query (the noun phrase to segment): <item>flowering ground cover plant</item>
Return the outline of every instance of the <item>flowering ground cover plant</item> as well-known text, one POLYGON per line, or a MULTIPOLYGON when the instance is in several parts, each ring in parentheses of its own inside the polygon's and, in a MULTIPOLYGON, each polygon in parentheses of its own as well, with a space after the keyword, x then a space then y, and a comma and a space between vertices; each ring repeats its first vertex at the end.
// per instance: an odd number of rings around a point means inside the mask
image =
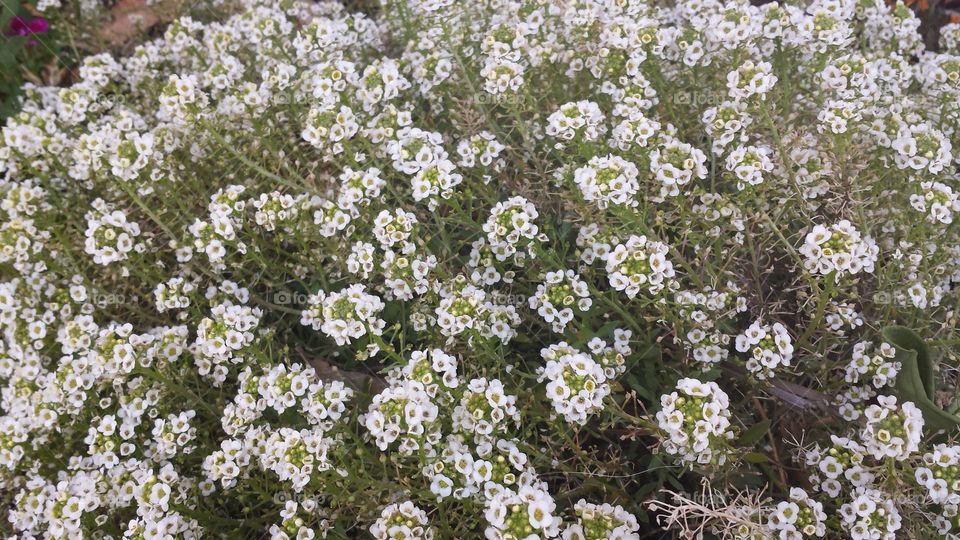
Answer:
POLYGON ((755 6, 737 2, 388 0, 361 15, 334 3, 243 1, 229 17, 203 23, 185 16, 125 57, 87 56, 72 87, 27 87, 21 111, 2 127, 0 202, 0 491, 4 536, 22 538, 355 538, 622 539, 664 535, 739 538, 934 538, 960 535, 960 422, 952 399, 960 369, 956 308, 960 275, 960 25, 944 26, 938 53, 925 50, 913 11, 898 3, 835 0, 755 6))

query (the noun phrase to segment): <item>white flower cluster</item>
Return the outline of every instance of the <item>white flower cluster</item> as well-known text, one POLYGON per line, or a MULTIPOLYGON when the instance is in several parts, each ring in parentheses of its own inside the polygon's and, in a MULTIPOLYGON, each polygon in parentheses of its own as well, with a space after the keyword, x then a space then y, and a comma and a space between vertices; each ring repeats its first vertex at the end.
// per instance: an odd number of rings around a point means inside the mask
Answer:
POLYGON ((574 173, 574 181, 581 191, 585 200, 592 202, 602 209, 611 204, 617 205, 636 206, 638 203, 636 199, 640 187, 638 179, 639 172, 636 165, 618 156, 610 154, 606 156, 596 156, 590 159, 586 165, 577 169, 574 173))
POLYGON ((480 70, 480 74, 484 79, 484 90, 495 96, 518 90, 523 85, 525 68, 523 64, 519 62, 522 58, 519 51, 514 49, 514 45, 521 46, 524 42, 523 35, 517 35, 511 39, 499 40, 498 36, 490 34, 480 42, 484 60, 483 66, 480 70))
POLYGON ((841 335, 845 334, 847 330, 854 330, 862 326, 864 322, 862 315, 857 309, 855 305, 849 302, 840 302, 832 301, 827 307, 827 312, 825 317, 825 321, 829 329, 841 335))
POLYGON ((588 142, 597 140, 605 133, 604 116, 596 102, 585 101, 572 102, 561 105, 558 110, 551 114, 547 119, 546 134, 557 140, 556 147, 561 148, 574 142, 588 142))
POLYGON ((747 185, 755 186, 763 183, 763 175, 772 171, 774 166, 770 156, 772 152, 770 148, 751 146, 739 146, 730 153, 726 160, 726 169, 734 174, 737 180, 737 188, 741 190, 745 189, 747 185))
POLYGON ((591 416, 604 408, 603 399, 611 393, 610 385, 603 366, 589 355, 578 351, 562 342, 542 350, 541 355, 547 364, 538 370, 538 381, 550 380, 546 386, 546 393, 551 402, 556 413, 562 415, 567 422, 584 425, 591 416))
MULTIPOLYGON (((231 185, 222 188, 212 195, 208 204, 209 222, 197 218, 190 226, 188 230, 193 238, 193 248, 203 252, 216 269, 221 270, 226 267, 223 261, 227 254, 227 246, 232 246, 240 253, 246 253, 246 245, 237 239, 237 233, 242 227, 242 216, 246 206, 246 201, 240 198, 245 189, 243 186, 231 185)), ((185 258, 189 259, 191 255, 188 251, 185 258)))
POLYGON ((849 482, 852 488, 857 489, 868 486, 875 478, 875 474, 871 472, 865 461, 869 457, 863 445, 852 439, 835 435, 830 435, 831 445, 825 449, 816 444, 813 449, 806 451, 804 455, 805 463, 812 468, 809 477, 816 490, 824 493, 831 497, 839 497, 843 487, 843 482, 849 482))
POLYGON ((440 289, 440 301, 435 310, 436 322, 443 335, 452 337, 467 333, 469 341, 476 336, 484 338, 496 338, 506 344, 517 334, 515 328, 521 322, 515 306, 496 304, 488 298, 488 294, 482 289, 470 283, 461 275, 440 289))
POLYGON ((495 135, 486 131, 481 131, 468 139, 462 140, 457 147, 457 153, 460 157, 459 166, 467 168, 480 167, 491 167, 494 171, 498 171, 505 165, 500 155, 507 148, 496 139, 495 135))
POLYGON ((325 436, 321 430, 296 429, 283 427, 277 430, 268 432, 258 449, 261 468, 274 472, 282 482, 288 482, 293 489, 298 492, 302 491, 313 478, 315 472, 331 469, 334 465, 329 458, 328 452, 335 442, 325 436))
POLYGON ((441 161, 447 161, 448 155, 443 146, 443 137, 441 133, 426 131, 416 127, 407 126, 397 132, 395 138, 388 141, 386 147, 386 151, 389 155, 395 170, 408 175, 413 175, 441 161))
POLYGON ((269 530, 270 540, 290 540, 297 539, 312 540, 317 537, 317 532, 310 526, 311 515, 317 510, 317 501, 310 498, 305 498, 298 501, 288 500, 284 503, 284 508, 280 511, 281 523, 271 525, 269 530))
POLYGON ((296 409, 311 426, 328 432, 346 411, 346 404, 355 394, 340 381, 324 382, 317 380, 315 370, 295 363, 289 367, 282 365, 275 366, 256 375, 249 367, 239 374, 238 381, 240 389, 232 403, 225 407, 222 422, 224 431, 231 436, 236 436, 262 417, 266 411, 271 410, 280 415, 288 409, 296 409))
MULTIPOLYGON (((378 317, 386 305, 376 296, 367 293, 363 284, 353 284, 337 292, 327 293, 322 290, 308 298, 309 307, 302 312, 301 324, 323 332, 327 336, 334 339, 338 346, 345 346, 366 335, 381 336, 386 323, 378 317)), ((380 349, 376 348, 370 354, 374 354, 380 349)))
POLYGON ((441 393, 441 383, 444 390, 450 390, 459 386, 460 382, 457 372, 457 359, 440 349, 413 351, 409 360, 405 365, 395 367, 386 374, 387 383, 394 384, 407 380, 417 381, 424 385, 426 391, 431 397, 445 399, 445 394, 441 393))
POLYGON ((432 528, 428 526, 429 522, 427 514, 410 501, 396 503, 386 506, 382 511, 380 517, 370 526, 370 532, 376 540, 433 540, 434 532, 432 528))
POLYGON ((577 239, 577 245, 581 251, 580 260, 587 265, 592 265, 597 261, 605 261, 607 257, 616 245, 620 243, 619 237, 601 228, 597 223, 590 223, 579 228, 577 239))
POLYGON ((211 308, 210 316, 202 319, 197 329, 197 336, 194 346, 196 351, 194 362, 200 375, 207 376, 213 379, 214 384, 219 385, 226 381, 228 363, 236 364, 241 362, 244 350, 255 342, 256 337, 253 332, 259 324, 262 313, 260 309, 232 303, 228 300, 211 308))
POLYGON ((360 127, 353 111, 348 106, 329 103, 309 110, 302 134, 304 140, 322 152, 326 160, 331 155, 336 155, 344 152, 344 141, 349 139, 356 135, 360 127))
POLYGON ((453 189, 462 182, 463 177, 455 171, 455 165, 447 159, 442 159, 420 169, 413 178, 412 183, 413 197, 415 201, 428 200, 428 209, 436 210, 438 203, 438 198, 450 199, 453 193, 453 189))
POLYGON ((960 196, 949 186, 940 182, 928 182, 920 182, 920 192, 910 196, 910 203, 913 208, 920 212, 927 214, 927 219, 934 223, 941 223, 947 225, 952 224, 954 214, 960 213, 960 196))
POLYGON ((558 535, 562 519, 555 515, 556 504, 544 485, 531 484, 519 486, 517 490, 503 489, 487 500, 484 515, 488 524, 485 533, 486 540, 507 540, 515 538, 534 539, 553 538, 558 535))
POLYGON ((887 457, 903 460, 918 450, 923 434, 924 419, 922 413, 912 402, 905 401, 898 407, 896 396, 877 396, 877 403, 868 407, 864 413, 866 424, 860 435, 868 453, 872 454, 878 460, 887 457))
POLYGON ((897 537, 896 532, 901 528, 902 519, 893 499, 886 494, 876 489, 866 488, 858 488, 853 494, 853 499, 842 505, 839 512, 842 519, 842 525, 846 530, 852 540, 893 540, 897 537))
POLYGON ((160 462, 171 459, 178 453, 191 454, 195 447, 189 444, 196 438, 196 427, 191 427, 190 422, 195 416, 195 410, 188 410, 175 415, 171 414, 164 419, 159 418, 155 420, 152 432, 155 446, 145 453, 154 460, 160 462))
POLYGON ((743 296, 734 296, 740 292, 734 284, 728 283, 723 291, 710 288, 700 291, 681 291, 677 293, 675 300, 678 305, 685 332, 681 330, 677 331, 681 343, 690 353, 694 360, 702 364, 704 370, 728 358, 731 335, 723 331, 721 325, 737 314, 747 311, 746 300, 743 296))
POLYGON ((658 241, 648 240, 646 236, 633 236, 628 237, 627 242, 617 244, 605 258, 606 268, 610 284, 615 289, 623 292, 630 298, 635 298, 642 288, 654 296, 666 287, 671 286, 675 273, 672 263, 666 258, 669 250, 667 245, 658 241))
POLYGON ((191 303, 190 295, 196 289, 196 285, 192 282, 188 281, 181 277, 175 277, 165 282, 158 283, 154 291, 154 295, 157 311, 161 313, 169 310, 184 309, 190 307, 191 303))
POLYGON ((474 434, 478 437, 507 432, 511 424, 517 424, 520 420, 520 414, 516 405, 517 397, 507 393, 500 379, 474 378, 467 383, 460 398, 459 402, 453 410, 451 417, 453 422, 454 429, 467 434, 474 434))
POLYGON ((367 206, 373 201, 379 198, 382 190, 386 187, 386 181, 382 178, 380 169, 373 167, 362 170, 355 170, 347 166, 339 177, 340 187, 337 199, 337 206, 345 210, 350 210, 367 206))
POLYGON ((825 523, 827 516, 821 503, 811 498, 802 488, 791 488, 789 492, 789 500, 779 502, 768 518, 767 524, 771 530, 776 531, 780 539, 812 537, 823 537, 826 532, 825 523))
POLYGON ((663 144, 654 149, 650 154, 650 169, 661 184, 660 197, 675 197, 680 195, 680 188, 689 184, 695 179, 703 179, 707 176, 706 157, 703 152, 689 144, 670 138, 663 144))
POLYGON ((925 453, 922 459, 923 465, 915 470, 915 478, 918 484, 925 488, 927 494, 934 503, 944 506, 945 518, 955 518, 957 508, 960 503, 960 447, 954 445, 938 444, 929 452, 925 453), (952 515, 946 515, 947 506, 951 507, 952 515))
POLYGON ((722 465, 727 459, 728 451, 726 447, 735 436, 730 421, 729 398, 715 382, 702 382, 696 379, 686 378, 678 381, 675 392, 662 395, 660 399, 661 410, 656 414, 656 420, 660 429, 664 431, 666 436, 662 442, 663 450, 689 464, 715 464, 722 465))
POLYGON ((611 133, 612 140, 610 145, 625 152, 635 148, 640 149, 645 149, 655 141, 657 133, 662 127, 660 123, 648 117, 638 110, 631 110, 628 117, 615 126, 611 133))
POLYGON ((752 122, 752 117, 746 113, 746 105, 739 101, 726 101, 718 105, 706 109, 702 117, 702 121, 708 133, 712 139, 712 152, 716 155, 722 155, 725 148, 733 142, 744 143, 747 133, 745 128, 749 127, 752 122))
POLYGON ((916 171, 925 171, 932 174, 939 173, 953 161, 952 146, 950 139, 941 132, 925 123, 920 124, 903 125, 890 146, 898 152, 895 158, 897 166, 902 169, 910 169, 916 171))
POLYGON ((427 386, 419 381, 411 379, 403 379, 376 395, 363 419, 363 424, 375 440, 377 447, 381 450, 386 450, 399 439, 398 449, 401 455, 413 455, 434 445, 441 439, 440 427, 437 422, 440 412, 438 405, 427 391, 427 386))
POLYGON ((616 327, 613 331, 613 346, 609 345, 607 341, 598 337, 588 340, 587 347, 593 355, 595 359, 603 368, 607 379, 611 380, 623 374, 627 368, 625 359, 633 353, 630 344, 632 336, 632 331, 616 327))
POLYGON ((281 225, 287 230, 293 230, 296 226, 301 212, 307 200, 306 195, 299 195, 295 196, 277 191, 269 193, 264 193, 249 202, 255 210, 254 219, 256 224, 268 231, 274 231, 281 225))
POLYGON ((416 216, 412 213, 398 209, 393 213, 384 209, 374 220, 373 234, 380 243, 384 250, 398 247, 401 252, 410 253, 415 249, 414 245, 409 241, 417 222, 416 216))
POLYGON ((842 220, 829 227, 817 225, 806 235, 804 244, 797 250, 804 258, 804 267, 807 271, 826 276, 831 275, 838 280, 845 275, 855 275, 861 272, 872 273, 879 254, 879 247, 871 237, 862 235, 850 221, 842 220))
MULTIPOLYGON (((854 345, 850 361, 845 370, 845 381, 854 385, 866 386, 878 390, 888 386, 892 386, 901 367, 899 362, 895 362, 896 350, 892 345, 883 342, 878 346, 874 347, 870 341, 862 341, 854 345)), ((873 397, 873 391, 864 390, 865 398, 873 397)), ((862 401, 862 399, 853 399, 850 401, 862 401)))
POLYGON ((489 218, 482 227, 493 253, 499 261, 505 261, 512 257, 522 260, 522 248, 527 247, 527 255, 533 257, 531 242, 540 239, 538 235, 539 227, 533 222, 540 216, 534 205, 524 198, 517 196, 498 203, 491 209, 489 218))
POLYGON ((774 377, 776 370, 782 366, 789 367, 793 358, 794 348, 788 331, 782 323, 775 323, 771 325, 764 324, 761 319, 757 319, 742 333, 735 338, 735 346, 737 351, 750 354, 745 364, 748 370, 761 380, 774 377))
POLYGON ((87 254, 91 255, 94 262, 101 265, 108 265, 115 262, 126 260, 133 251, 144 251, 145 245, 137 240, 141 233, 139 225, 135 222, 129 222, 123 212, 119 210, 112 210, 109 204, 98 198, 91 203, 93 210, 87 213, 87 222, 85 250, 87 254))
POLYGON ((577 523, 566 526, 561 535, 562 540, 585 540, 602 539, 639 540, 639 524, 635 516, 619 505, 599 504, 590 503, 581 498, 573 507, 577 515, 577 523))
POLYGON ((546 322, 550 323, 554 332, 563 333, 570 322, 574 320, 577 313, 583 313, 589 310, 592 305, 587 284, 580 277, 575 271, 569 270, 547 272, 544 278, 544 282, 537 287, 536 294, 529 298, 529 306, 536 311, 546 322))
POLYGON ((314 369, 299 364, 289 366, 279 365, 255 373, 249 366, 238 377, 239 389, 232 403, 224 408, 222 422, 224 431, 232 438, 221 441, 219 450, 205 456, 203 467, 209 481, 219 482, 226 488, 235 486, 244 469, 255 462, 263 469, 274 472, 281 481, 287 482, 296 492, 301 492, 318 472, 327 471, 333 467, 328 458, 328 451, 338 443, 328 435, 343 417, 348 402, 355 394, 340 381, 325 383, 317 378, 314 369), (291 410, 308 425, 308 429, 295 429, 284 427, 275 430, 264 422, 268 419, 292 415, 291 410))
POLYGON ((740 64, 738 68, 731 71, 727 74, 727 88, 730 96, 733 100, 742 101, 750 100, 755 97, 760 100, 764 100, 767 94, 777 82, 778 78, 772 74, 772 65, 768 62, 755 62, 748 60, 740 64))
POLYGON ((440 500, 451 496, 457 499, 480 498, 489 499, 503 489, 514 488, 525 483, 536 476, 530 465, 528 458, 518 447, 514 441, 504 439, 480 438, 472 448, 462 435, 451 435, 446 438, 438 459, 424 466, 424 475, 431 480, 431 491, 440 500))

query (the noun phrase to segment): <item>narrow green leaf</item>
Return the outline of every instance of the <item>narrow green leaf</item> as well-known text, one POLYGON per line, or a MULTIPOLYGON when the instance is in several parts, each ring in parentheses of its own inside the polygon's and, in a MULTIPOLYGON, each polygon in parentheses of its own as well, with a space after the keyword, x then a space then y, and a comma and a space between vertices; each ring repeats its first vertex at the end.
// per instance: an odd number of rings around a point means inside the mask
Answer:
POLYGON ((744 460, 750 463, 761 464, 771 462, 768 456, 764 454, 756 452, 749 452, 743 455, 744 460))
POLYGON ((755 424, 749 428, 741 435, 737 441, 737 445, 748 446, 752 446, 764 437, 769 430, 771 424, 771 420, 764 420, 755 424))

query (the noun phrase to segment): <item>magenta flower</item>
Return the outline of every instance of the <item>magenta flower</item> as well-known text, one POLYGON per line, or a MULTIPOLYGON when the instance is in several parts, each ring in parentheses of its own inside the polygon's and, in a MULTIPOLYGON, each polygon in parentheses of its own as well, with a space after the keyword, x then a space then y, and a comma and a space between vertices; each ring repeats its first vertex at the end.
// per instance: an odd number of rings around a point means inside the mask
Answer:
MULTIPOLYGON (((28 19, 20 16, 16 16, 11 19, 8 29, 2 33, 6 36, 28 36, 46 33, 49 29, 49 24, 47 20, 43 18, 38 18, 28 19)), ((29 39, 26 43, 31 46, 38 44, 36 40, 29 39)))

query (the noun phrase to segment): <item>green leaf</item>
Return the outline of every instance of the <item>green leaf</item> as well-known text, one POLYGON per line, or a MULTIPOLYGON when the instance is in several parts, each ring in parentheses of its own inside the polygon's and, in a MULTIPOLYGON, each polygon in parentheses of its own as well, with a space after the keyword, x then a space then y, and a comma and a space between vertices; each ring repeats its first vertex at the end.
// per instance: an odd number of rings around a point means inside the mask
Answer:
POLYGON ((894 346, 896 350, 895 360, 902 364, 896 380, 896 390, 901 401, 912 401, 922 412, 926 427, 936 431, 950 432, 960 427, 960 417, 949 413, 937 406, 933 399, 936 385, 932 354, 926 343, 911 329, 900 326, 887 326, 882 331, 884 340, 894 346))
POLYGON ((741 435, 737 441, 737 445, 751 446, 763 438, 769 430, 771 424, 771 420, 764 420, 755 424, 749 428, 741 435))
POLYGON ((749 452, 743 455, 743 459, 748 462, 757 464, 768 463, 770 460, 768 456, 764 454, 756 452, 749 452))

